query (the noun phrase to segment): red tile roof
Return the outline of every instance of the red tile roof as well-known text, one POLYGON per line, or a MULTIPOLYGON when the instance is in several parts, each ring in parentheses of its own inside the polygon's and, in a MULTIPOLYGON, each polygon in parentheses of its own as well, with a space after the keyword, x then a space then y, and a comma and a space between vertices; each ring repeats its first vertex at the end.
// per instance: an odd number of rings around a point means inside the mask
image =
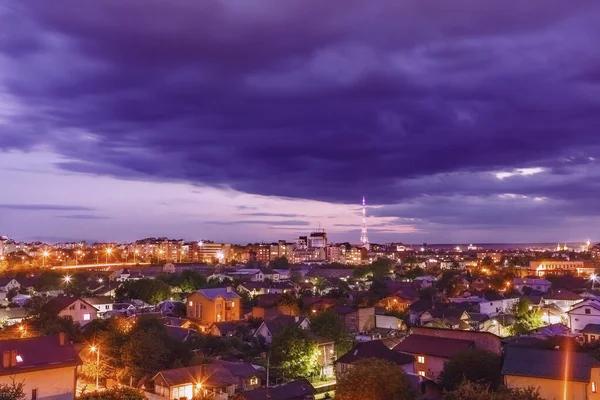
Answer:
POLYGON ((474 341, 468 340, 447 338, 412 334, 397 345, 394 350, 409 354, 426 355, 447 358, 453 357, 456 353, 469 348, 474 347, 474 341))
POLYGON ((0 358, 5 351, 16 351, 18 356, 17 360, 23 360, 14 367, 3 368, 0 362, 0 376, 13 375, 24 372, 81 365, 82 361, 70 342, 67 339, 64 346, 60 346, 59 339, 59 335, 31 338, 6 340, 0 341, 0 358))

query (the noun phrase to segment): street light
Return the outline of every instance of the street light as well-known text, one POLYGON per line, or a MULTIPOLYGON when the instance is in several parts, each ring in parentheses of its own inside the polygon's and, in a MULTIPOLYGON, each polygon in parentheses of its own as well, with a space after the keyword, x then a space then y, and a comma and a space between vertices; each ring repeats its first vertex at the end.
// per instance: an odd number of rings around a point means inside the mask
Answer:
POLYGON ((108 259, 110 254, 112 254, 113 250, 113 249, 109 247, 109 248, 106 249, 106 264, 108 264, 108 259))
POLYGON ((47 257, 51 254, 46 250, 44 250, 42 254, 43 266, 44 268, 45 264, 45 261, 46 257, 47 257))
POLYGON ((139 250, 136 249, 134 252, 134 264, 138 263, 137 262, 137 255, 139 254, 139 250))
POLYGON ((100 389, 99 388, 99 370, 100 350, 98 346, 92 345, 90 349, 92 353, 96 353, 96 390, 100 389))
POLYGON ((597 275, 595 274, 591 274, 590 279, 592 282, 592 290, 594 290, 595 282, 597 278, 597 275))
POLYGON ((75 252, 76 260, 76 265, 78 265, 78 256, 79 256, 84 253, 80 250, 78 250, 75 252))
POLYGON ((68 284, 69 283, 71 282, 71 276, 67 275, 65 275, 64 280, 64 282, 68 284))

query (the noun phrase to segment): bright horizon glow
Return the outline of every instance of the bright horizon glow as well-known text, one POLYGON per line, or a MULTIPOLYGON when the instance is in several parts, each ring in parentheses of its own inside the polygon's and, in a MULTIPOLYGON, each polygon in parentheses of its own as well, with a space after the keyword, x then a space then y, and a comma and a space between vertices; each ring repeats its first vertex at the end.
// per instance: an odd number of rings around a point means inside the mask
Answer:
POLYGON ((531 168, 523 168, 515 169, 509 172, 505 171, 496 172, 495 175, 497 179, 501 180, 515 176, 529 176, 534 175, 545 172, 547 170, 542 167, 533 167, 531 168))

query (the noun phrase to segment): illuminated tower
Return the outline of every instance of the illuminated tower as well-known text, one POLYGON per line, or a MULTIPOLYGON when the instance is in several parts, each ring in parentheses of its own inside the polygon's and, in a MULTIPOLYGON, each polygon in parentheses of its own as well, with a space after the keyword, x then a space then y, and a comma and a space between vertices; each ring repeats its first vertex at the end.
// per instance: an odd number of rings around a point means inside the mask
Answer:
POLYGON ((362 247, 366 248, 368 251, 369 247, 369 242, 367 232, 366 208, 365 198, 363 195, 362 206, 362 223, 361 236, 360 240, 362 247))

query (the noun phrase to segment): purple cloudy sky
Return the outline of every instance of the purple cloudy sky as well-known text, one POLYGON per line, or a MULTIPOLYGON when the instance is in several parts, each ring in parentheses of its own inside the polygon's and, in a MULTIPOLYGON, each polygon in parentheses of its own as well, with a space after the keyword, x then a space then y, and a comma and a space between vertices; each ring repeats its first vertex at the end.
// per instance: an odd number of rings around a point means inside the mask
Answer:
POLYGON ((16 238, 126 240, 153 235, 240 242, 288 239, 322 225, 334 240, 359 241, 361 195, 368 196, 371 241, 439 242, 544 241, 600 239, 597 229, 600 217, 600 2, 596 0, 373 0, 178 0, 96 0, 7 0, 0 6, 0 232, 16 238))

